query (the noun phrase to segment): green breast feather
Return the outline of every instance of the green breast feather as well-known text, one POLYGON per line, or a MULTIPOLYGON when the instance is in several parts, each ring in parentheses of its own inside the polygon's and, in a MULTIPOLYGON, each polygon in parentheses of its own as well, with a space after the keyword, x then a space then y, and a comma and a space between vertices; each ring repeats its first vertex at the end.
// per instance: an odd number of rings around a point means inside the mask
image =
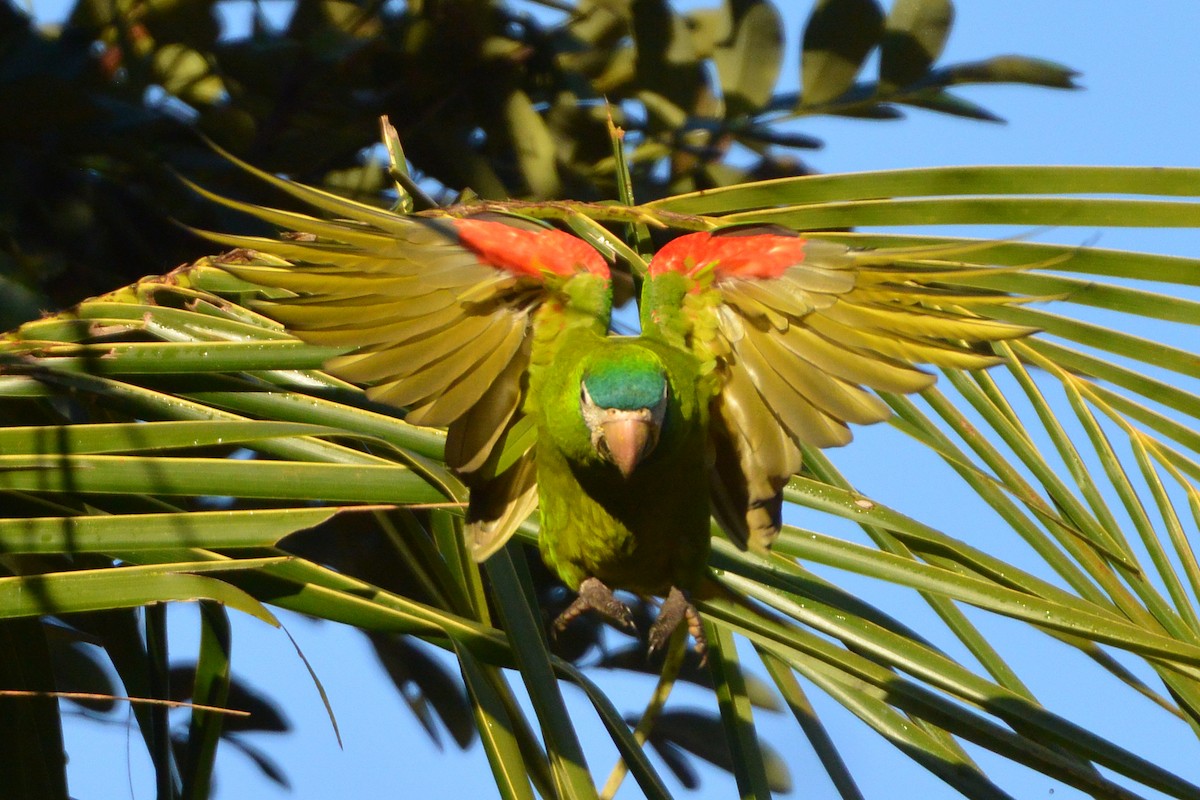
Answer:
POLYGON ((691 590, 702 575, 708 552, 706 402, 697 395, 698 363, 692 356, 645 338, 603 338, 587 332, 562 343, 555 362, 533 386, 540 417, 537 457, 541 518, 541 550, 545 559, 573 589, 588 577, 645 594, 665 594, 673 586, 691 590), (581 391, 586 381, 595 401, 610 408, 645 407, 656 400, 655 376, 665 378, 668 400, 656 444, 628 479, 597 450, 583 413, 581 391))

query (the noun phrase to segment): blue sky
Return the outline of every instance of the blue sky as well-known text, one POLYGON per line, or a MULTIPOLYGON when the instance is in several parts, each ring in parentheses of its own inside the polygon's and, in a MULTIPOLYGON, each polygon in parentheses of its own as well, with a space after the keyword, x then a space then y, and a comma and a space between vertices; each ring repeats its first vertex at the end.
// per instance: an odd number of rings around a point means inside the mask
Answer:
MULTIPOLYGON (((818 171, 829 172, 960 164, 1080 164, 1200 167, 1200 106, 1194 98, 1200 78, 1200 5, 1191 0, 1164 0, 1144 4, 1089 0, 1009 0, 1005 2, 962 2, 942 64, 1011 53, 1054 59, 1079 71, 1083 90, 1070 92, 1024 87, 989 86, 964 89, 963 94, 1008 119, 1007 125, 989 125, 915 111, 907 121, 886 123, 841 119, 806 119, 800 128, 827 141, 824 150, 802 154, 818 171)), ((282 703, 298 732, 283 736, 259 736, 251 741, 280 763, 295 787, 291 794, 278 791, 239 752, 223 750, 217 771, 219 799, 422 796, 437 797, 492 797, 495 791, 483 751, 434 748, 386 680, 363 636, 337 625, 285 616, 285 622, 324 683, 337 714, 346 747, 339 751, 317 694, 286 636, 246 619, 235 619, 234 663, 237 674, 282 703)), ((1018 673, 1058 710, 1200 782, 1196 743, 1184 726, 1104 681, 1075 682, 1073 668, 1084 666, 1082 657, 1011 621, 972 613, 985 632, 1001 637, 1018 673)), ((73 722, 67 728, 72 793, 79 798, 152 797, 153 789, 138 735, 125 727, 73 722)), ((938 799, 958 796, 814 690, 814 698, 868 797, 938 799)), ((836 457, 871 492, 911 509, 928 509, 940 490, 928 477, 936 468, 891 430, 877 425, 836 457)), ((783 716, 759 715, 765 737, 790 763, 798 798, 836 797, 792 719, 783 716)), ((1122 231, 1050 231, 1049 238, 1072 243, 1097 239, 1101 246, 1200 256, 1200 234, 1146 229, 1122 231)), ((973 508, 936 508, 936 524, 1003 557, 1022 558, 996 531, 975 529, 973 508)), ((1078 793, 1045 778, 980 755, 1018 798, 1074 798, 1078 793)), ((566 689, 591 749, 591 766, 602 782, 616 755, 588 706, 573 689, 566 689)), ((931 613, 905 593, 826 573, 865 592, 919 629, 936 624, 931 613)), ((631 712, 643 705, 650 681, 605 680, 620 708, 631 712)), ((790 51, 784 74, 796 75, 799 20, 811 3, 780 2, 788 8, 790 51)), ((703 789, 693 797, 718 798, 737 796, 731 777, 703 767, 703 789)), ((193 646, 194 612, 184 606, 174 611, 176 654, 186 654, 193 646)), ((681 706, 710 707, 711 695, 681 687, 671 701, 681 706)), ((33 2, 38 14, 52 14, 57 2, 33 2)), ((620 797, 639 796, 632 781, 620 797)))

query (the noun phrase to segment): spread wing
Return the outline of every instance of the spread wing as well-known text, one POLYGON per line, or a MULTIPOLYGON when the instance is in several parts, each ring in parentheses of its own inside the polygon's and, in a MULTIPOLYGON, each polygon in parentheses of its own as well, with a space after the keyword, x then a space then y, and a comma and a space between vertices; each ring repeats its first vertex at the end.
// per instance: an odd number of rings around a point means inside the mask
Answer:
POLYGON ((970 311, 972 305, 1012 302, 1011 296, 945 289, 948 272, 882 252, 854 251, 833 242, 805 239, 783 229, 757 227, 681 236, 662 248, 650 263, 647 298, 658 308, 643 309, 643 325, 695 352, 716 378, 710 430, 715 461, 710 480, 714 512, 723 528, 737 541, 758 548, 767 546, 779 531, 783 485, 801 466, 801 445, 825 447, 847 444, 852 436, 848 423, 868 424, 887 419, 890 410, 870 389, 899 393, 916 392, 934 383, 936 377, 914 366, 919 363, 956 368, 982 368, 998 361, 978 343, 1028 334, 1029 329, 993 321, 970 311), (661 306, 677 301, 679 313, 661 306))
POLYGON ((554 336, 534 336, 535 327, 552 327, 582 294, 593 298, 587 309, 601 334, 608 328, 610 278, 607 265, 598 253, 576 237, 529 221, 404 217, 255 171, 259 176, 335 219, 327 219, 239 203, 203 192, 206 196, 296 233, 279 240, 205 233, 219 243, 246 248, 287 260, 289 267, 266 262, 222 265, 250 282, 292 291, 297 297, 263 304, 265 311, 306 342, 354 348, 325 364, 331 374, 366 387, 370 398, 407 409, 407 422, 447 428, 446 460, 471 488, 468 523, 473 552, 481 561, 501 546, 537 504, 532 422, 526 415, 528 372, 553 358, 554 336))

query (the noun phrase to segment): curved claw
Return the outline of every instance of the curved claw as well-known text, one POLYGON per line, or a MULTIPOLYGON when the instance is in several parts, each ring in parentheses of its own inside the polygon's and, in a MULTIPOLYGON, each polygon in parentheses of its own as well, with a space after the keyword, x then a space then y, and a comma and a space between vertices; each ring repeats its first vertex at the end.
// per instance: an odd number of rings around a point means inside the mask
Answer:
POLYGON ((559 634, 576 618, 589 611, 595 611, 612 622, 619 628, 633 635, 637 635, 637 629, 633 619, 632 613, 627 605, 616 598, 611 589, 597 578, 591 577, 584 580, 579 587, 577 598, 554 621, 552 628, 555 635, 559 634))
POLYGON ((693 639, 695 652, 700 656, 702 666, 707 659, 707 641, 699 613, 691 602, 687 593, 673 586, 662 605, 658 616, 650 629, 648 637, 649 643, 648 653, 652 656, 665 647, 679 624, 686 619, 689 633, 693 639))

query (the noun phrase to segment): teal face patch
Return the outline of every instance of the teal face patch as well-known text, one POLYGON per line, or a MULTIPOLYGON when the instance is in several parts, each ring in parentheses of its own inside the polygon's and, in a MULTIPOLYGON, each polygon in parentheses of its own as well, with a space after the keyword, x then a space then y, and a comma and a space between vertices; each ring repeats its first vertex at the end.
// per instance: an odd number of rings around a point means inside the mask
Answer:
POLYGON ((666 392, 667 381, 664 369, 655 356, 645 351, 626 350, 616 353, 609 353, 597 359, 584 370, 583 383, 593 402, 599 407, 623 410, 632 410, 655 407, 660 404, 666 392))

